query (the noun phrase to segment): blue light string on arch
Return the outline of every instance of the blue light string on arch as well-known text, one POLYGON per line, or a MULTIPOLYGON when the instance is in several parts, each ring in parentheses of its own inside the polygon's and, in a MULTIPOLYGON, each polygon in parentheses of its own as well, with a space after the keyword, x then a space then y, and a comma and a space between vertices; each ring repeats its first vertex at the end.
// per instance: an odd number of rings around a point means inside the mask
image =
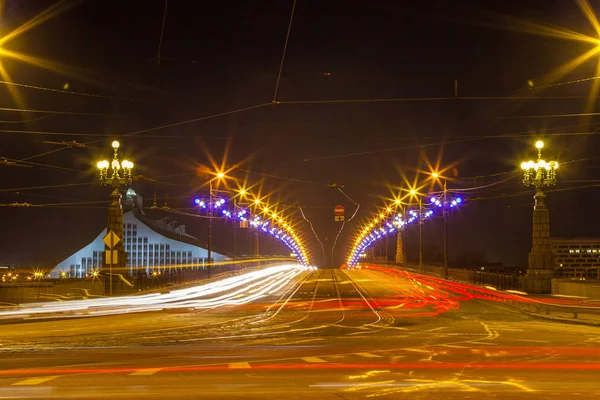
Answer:
MULTIPOLYGON (((274 237, 290 249, 294 257, 303 265, 308 266, 308 260, 301 250, 300 244, 290 235, 283 229, 273 226, 270 221, 263 219, 258 215, 254 215, 246 208, 241 208, 237 210, 232 210, 233 207, 229 208, 230 204, 223 198, 215 198, 213 204, 214 210, 220 210, 221 214, 224 218, 239 222, 247 221, 250 226, 274 237)), ((205 211, 211 202, 200 198, 194 198, 194 204, 205 211)))
MULTIPOLYGON (((412 209, 408 211, 406 220, 403 220, 401 215, 397 214, 380 223, 382 227, 374 226, 354 248, 350 255, 347 262, 348 266, 355 266, 358 262, 361 255, 367 249, 378 240, 387 235, 396 231, 397 229, 404 228, 408 225, 414 224, 419 218, 419 210, 412 209)), ((443 195, 439 195, 430 197, 430 203, 427 208, 421 210, 421 220, 424 221, 431 218, 437 210, 443 209, 444 205, 443 199, 443 195)), ((448 211, 455 209, 463 203, 462 197, 457 197, 447 201, 448 211)))

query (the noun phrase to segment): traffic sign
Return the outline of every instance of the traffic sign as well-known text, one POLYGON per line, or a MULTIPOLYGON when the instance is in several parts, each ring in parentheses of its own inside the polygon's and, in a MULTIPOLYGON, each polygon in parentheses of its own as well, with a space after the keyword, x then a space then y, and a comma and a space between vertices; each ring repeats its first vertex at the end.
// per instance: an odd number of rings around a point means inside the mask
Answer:
POLYGON ((335 221, 338 222, 343 222, 344 220, 344 216, 342 215, 336 215, 335 217, 335 221))
POLYGON ((340 205, 336 205, 334 209, 334 212, 336 216, 343 216, 345 211, 344 206, 340 205))
POLYGON ((121 240, 111 229, 103 239, 103 241, 109 249, 111 249, 121 240))
POLYGON ((105 262, 106 264, 110 264, 112 268, 113 263, 114 264, 118 264, 118 251, 116 250, 105 250, 105 262))

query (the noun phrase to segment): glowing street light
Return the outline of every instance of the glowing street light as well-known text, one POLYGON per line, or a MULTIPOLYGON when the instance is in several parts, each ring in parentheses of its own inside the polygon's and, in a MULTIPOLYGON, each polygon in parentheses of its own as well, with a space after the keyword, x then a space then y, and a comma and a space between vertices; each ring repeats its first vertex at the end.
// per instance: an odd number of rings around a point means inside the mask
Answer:
POLYGON ((546 204, 546 196, 543 192, 543 188, 556 184, 556 172, 559 164, 555 161, 545 161, 542 157, 543 141, 538 140, 535 144, 538 154, 537 161, 526 161, 522 162, 521 167, 523 171, 523 183, 527 186, 531 186, 535 187, 533 219, 532 249, 529 255, 528 271, 527 275, 535 279, 542 278, 548 278, 553 275, 554 263, 551 247, 549 241, 550 236, 549 223, 549 211, 546 204))
MULTIPOLYGON (((121 202, 121 195, 119 191, 119 187, 129 185, 132 181, 132 171, 134 164, 127 160, 120 161, 118 156, 119 142, 115 140, 111 145, 113 149, 113 159, 110 163, 106 160, 99 161, 97 165, 100 183, 105 186, 112 186, 112 191, 110 195, 111 203, 108 209, 108 218, 107 233, 112 231, 121 239, 111 250, 116 250, 118 255, 117 267, 125 268, 126 256, 123 245, 123 212, 121 202)), ((113 286, 112 277, 112 272, 113 262, 109 263, 109 295, 112 296, 112 290, 113 286)))

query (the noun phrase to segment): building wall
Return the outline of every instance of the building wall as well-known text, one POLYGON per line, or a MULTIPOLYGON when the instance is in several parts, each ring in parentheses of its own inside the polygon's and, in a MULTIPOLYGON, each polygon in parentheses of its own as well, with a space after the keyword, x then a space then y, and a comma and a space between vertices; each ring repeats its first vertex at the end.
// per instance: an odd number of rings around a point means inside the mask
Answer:
POLYGON ((568 278, 591 279, 597 279, 600 268, 600 238, 551 238, 552 251, 555 255, 555 264, 562 277, 568 278))
MULTIPOLYGON (((124 214, 124 250, 128 253, 127 264, 131 273, 138 268, 142 268, 148 273, 152 271, 161 271, 171 268, 188 268, 195 269, 203 266, 208 256, 206 249, 163 236, 146 225, 135 216, 134 212, 130 211, 124 214)), ((101 269, 105 247, 102 240, 106 233, 105 228, 92 242, 57 265, 49 274, 53 277, 59 277, 63 270, 71 277, 83 278, 92 273, 92 271, 101 269)), ((224 255, 212 252, 212 258, 216 261, 222 261, 228 259, 224 255)), ((188 240, 195 240, 194 237, 181 232, 188 240)))

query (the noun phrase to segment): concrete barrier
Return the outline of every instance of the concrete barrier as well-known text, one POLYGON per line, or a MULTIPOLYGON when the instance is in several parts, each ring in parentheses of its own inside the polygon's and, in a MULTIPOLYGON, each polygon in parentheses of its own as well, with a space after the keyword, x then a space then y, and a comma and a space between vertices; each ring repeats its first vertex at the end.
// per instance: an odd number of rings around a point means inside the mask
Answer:
POLYGON ((600 281, 592 281, 588 280, 584 281, 579 280, 559 279, 552 279, 552 295, 561 295, 585 297, 591 300, 600 300, 600 281))

